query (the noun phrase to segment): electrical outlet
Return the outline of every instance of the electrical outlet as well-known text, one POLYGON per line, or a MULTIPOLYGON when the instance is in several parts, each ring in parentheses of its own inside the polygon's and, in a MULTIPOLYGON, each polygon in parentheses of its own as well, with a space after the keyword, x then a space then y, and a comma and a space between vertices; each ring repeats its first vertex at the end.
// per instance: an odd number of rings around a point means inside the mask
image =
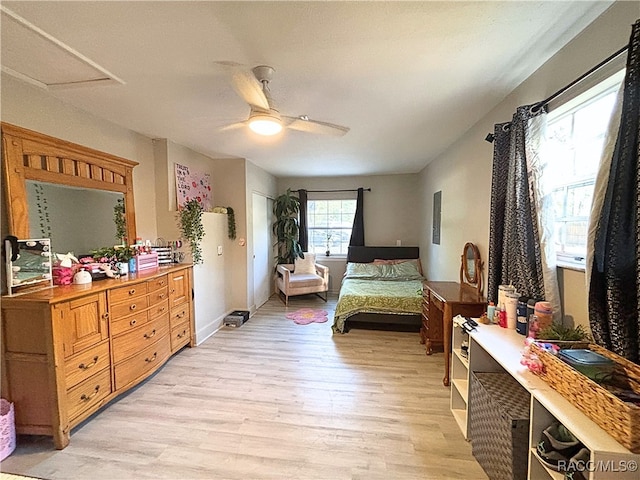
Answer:
POLYGON ((217 253, 218 255, 222 255, 223 253, 223 249, 222 245, 218 245, 220 246, 217 246, 217 253))

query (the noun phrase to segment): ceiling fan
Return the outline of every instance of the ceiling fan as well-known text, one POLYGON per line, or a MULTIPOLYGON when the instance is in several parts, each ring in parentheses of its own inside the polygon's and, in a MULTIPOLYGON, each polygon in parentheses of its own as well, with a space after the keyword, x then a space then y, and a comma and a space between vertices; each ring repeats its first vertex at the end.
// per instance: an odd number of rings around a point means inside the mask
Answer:
POLYGON ((225 66, 232 68, 232 83, 235 90, 251 108, 249 118, 245 121, 232 124, 222 128, 224 130, 247 126, 253 131, 261 135, 275 135, 285 128, 316 134, 343 136, 348 132, 350 128, 330 123, 314 120, 305 115, 301 115, 297 117, 292 117, 281 115, 270 94, 269 83, 273 76, 274 71, 272 67, 263 65, 254 67, 250 72, 242 68, 238 65, 225 62, 225 66))

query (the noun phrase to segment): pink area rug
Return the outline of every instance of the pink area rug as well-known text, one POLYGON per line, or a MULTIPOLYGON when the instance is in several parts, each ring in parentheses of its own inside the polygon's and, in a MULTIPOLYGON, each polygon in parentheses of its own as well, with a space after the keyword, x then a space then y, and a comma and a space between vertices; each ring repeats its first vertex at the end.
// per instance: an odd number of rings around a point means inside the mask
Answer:
POLYGON ((286 318, 291 319, 297 324, 304 325, 312 323, 323 323, 328 320, 327 311, 323 310, 314 309, 308 308, 303 308, 294 312, 286 314, 286 318))

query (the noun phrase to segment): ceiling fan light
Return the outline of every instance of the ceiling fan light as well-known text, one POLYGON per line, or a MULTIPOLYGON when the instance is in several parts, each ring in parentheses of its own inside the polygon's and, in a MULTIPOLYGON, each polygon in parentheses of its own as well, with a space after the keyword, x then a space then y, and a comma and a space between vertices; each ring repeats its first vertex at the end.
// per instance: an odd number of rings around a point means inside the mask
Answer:
POLYGON ((253 115, 249 121, 249 125, 250 129, 256 133, 261 135, 268 136, 274 135, 278 133, 282 130, 282 125, 278 118, 268 115, 253 115))

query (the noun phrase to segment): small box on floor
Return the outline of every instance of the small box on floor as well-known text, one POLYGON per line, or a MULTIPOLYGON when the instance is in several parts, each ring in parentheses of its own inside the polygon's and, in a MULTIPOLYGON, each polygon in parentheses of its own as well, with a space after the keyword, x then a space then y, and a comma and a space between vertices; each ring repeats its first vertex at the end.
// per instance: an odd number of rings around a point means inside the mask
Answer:
POLYGON ((234 311, 225 317, 223 322, 224 326, 233 327, 239 327, 243 325, 249 318, 249 311, 234 311))

